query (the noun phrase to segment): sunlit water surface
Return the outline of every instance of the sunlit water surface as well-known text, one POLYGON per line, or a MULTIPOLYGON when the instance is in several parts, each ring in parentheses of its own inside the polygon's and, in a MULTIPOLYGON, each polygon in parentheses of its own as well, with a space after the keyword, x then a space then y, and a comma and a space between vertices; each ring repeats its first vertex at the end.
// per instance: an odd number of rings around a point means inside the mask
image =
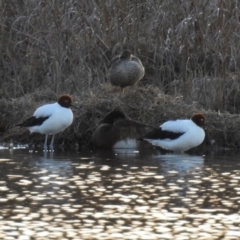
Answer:
POLYGON ((239 154, 226 155, 210 154, 205 156, 187 155, 161 155, 157 152, 151 151, 145 152, 129 151, 115 152, 105 151, 93 153, 89 151, 64 153, 64 152, 47 153, 24 150, 9 150, 0 150, 0 239, 10 240, 15 239, 23 240, 62 239, 155 239, 240 239, 240 161, 239 154))

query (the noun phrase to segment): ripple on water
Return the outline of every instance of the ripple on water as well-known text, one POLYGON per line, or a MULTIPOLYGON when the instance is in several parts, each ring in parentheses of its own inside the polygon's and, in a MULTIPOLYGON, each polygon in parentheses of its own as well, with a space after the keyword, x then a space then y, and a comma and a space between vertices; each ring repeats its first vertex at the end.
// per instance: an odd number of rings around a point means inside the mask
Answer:
POLYGON ((1 161, 0 176, 0 190, 1 194, 0 203, 0 239, 19 239, 48 239, 194 239, 239 239, 240 211, 240 176, 240 166, 224 163, 224 167, 218 163, 210 164, 201 157, 196 157, 191 160, 191 156, 183 157, 177 155, 164 157, 159 156, 155 157, 150 156, 140 159, 140 152, 135 160, 131 154, 131 162, 121 154, 121 161, 108 162, 85 156, 76 155, 75 158, 44 158, 32 152, 31 157, 27 156, 18 158, 12 154, 10 159, 1 161))

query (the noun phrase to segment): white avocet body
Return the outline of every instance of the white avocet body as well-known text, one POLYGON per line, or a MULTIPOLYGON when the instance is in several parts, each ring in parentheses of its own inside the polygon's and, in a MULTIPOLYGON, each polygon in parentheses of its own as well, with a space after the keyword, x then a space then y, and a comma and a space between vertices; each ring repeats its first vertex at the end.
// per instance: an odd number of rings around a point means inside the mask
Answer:
POLYGON ((188 150, 201 144, 205 137, 205 133, 202 127, 205 123, 205 119, 203 115, 199 113, 193 115, 191 119, 179 120, 174 120, 168 121, 164 123, 158 128, 150 132, 142 138, 145 140, 152 144, 152 145, 160 147, 164 149, 171 150, 175 152, 183 152, 188 150))
POLYGON ((17 125, 18 126, 29 128, 30 132, 37 132, 46 135, 45 140, 44 146, 44 150, 47 150, 47 141, 48 135, 53 135, 52 138, 50 145, 50 150, 53 150, 53 146, 54 138, 55 134, 59 133, 63 131, 72 124, 73 120, 73 113, 70 107, 72 104, 72 98, 68 95, 63 95, 59 97, 58 102, 41 106, 41 107, 37 108, 32 117, 28 118, 27 120, 22 123, 17 125))

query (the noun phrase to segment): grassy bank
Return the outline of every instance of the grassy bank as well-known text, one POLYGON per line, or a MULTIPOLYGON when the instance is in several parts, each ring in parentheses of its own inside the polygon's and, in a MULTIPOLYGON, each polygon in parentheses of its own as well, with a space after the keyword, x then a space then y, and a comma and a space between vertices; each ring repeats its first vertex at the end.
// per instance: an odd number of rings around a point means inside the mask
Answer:
POLYGON ((50 101, 55 101, 61 93, 71 93, 79 108, 75 110, 75 120, 73 125, 59 136, 58 140, 72 143, 87 144, 96 125, 106 113, 119 105, 131 118, 157 126, 166 119, 190 117, 193 112, 200 111, 205 113, 207 122, 215 128, 207 128, 207 142, 214 139, 219 146, 238 147, 240 138, 238 131, 239 119, 237 115, 240 110, 239 48, 240 40, 240 26, 239 22, 240 10, 238 1, 228 0, 201 1, 197 0, 190 1, 142 0, 138 1, 120 0, 115 1, 85 0, 80 1, 62 0, 57 1, 9 0, 1 0, 0 5, 0 50, 1 54, 0 69, 0 111, 1 115, 0 132, 2 141, 13 139, 17 141, 42 141, 43 136, 36 134, 30 136, 23 131, 12 127, 15 123, 32 114, 36 107, 50 101), (120 53, 126 47, 141 59, 146 69, 146 76, 137 86, 121 95, 110 86, 107 80, 107 73, 111 58, 120 53))
MULTIPOLYGON (((240 138, 240 118, 237 114, 222 113, 204 109, 199 103, 195 102, 189 105, 183 102, 183 97, 173 97, 165 94, 160 90, 152 86, 144 87, 136 86, 126 89, 124 94, 120 93, 119 89, 115 88, 108 84, 104 84, 92 91, 86 91, 76 95, 73 94, 75 108, 73 109, 75 118, 73 124, 66 130, 62 133, 58 134, 57 139, 58 144, 62 144, 74 146, 76 143, 80 146, 87 146, 96 127, 107 113, 116 107, 120 107, 130 118, 158 127, 160 123, 170 119, 183 118, 190 118, 193 113, 201 111, 205 116, 207 125, 205 128, 206 134, 205 145, 211 145, 214 141, 214 146, 218 147, 239 148, 240 138)), ((39 134, 31 134, 26 130, 13 126, 17 123, 21 122, 21 119, 29 117, 36 108, 47 101, 49 102, 56 101, 57 97, 55 93, 49 90, 26 95, 15 100, 8 101, 4 100, 0 100, 0 107, 2 110, 2 116, 0 125, 1 135, 0 141, 5 142, 13 141, 14 142, 43 144, 44 136, 39 134)))

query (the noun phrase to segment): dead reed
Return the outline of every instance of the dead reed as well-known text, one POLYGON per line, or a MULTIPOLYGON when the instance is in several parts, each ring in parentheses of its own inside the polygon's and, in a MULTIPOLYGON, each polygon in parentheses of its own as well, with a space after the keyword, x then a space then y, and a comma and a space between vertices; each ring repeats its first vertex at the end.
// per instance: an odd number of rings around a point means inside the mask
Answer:
MULTIPOLYGON (((2 133, 16 120, 26 115, 37 106, 50 100, 55 101, 58 95, 62 93, 72 94, 85 111, 77 111, 74 126, 60 136, 71 141, 79 138, 83 143, 88 142, 95 125, 107 111, 112 109, 116 105, 121 105, 129 116, 153 124, 157 124, 168 118, 191 116, 193 110, 201 110, 207 113, 216 114, 216 118, 221 129, 228 120, 222 114, 218 119, 217 111, 226 112, 236 114, 240 112, 239 78, 240 60, 239 62, 240 26, 239 22, 240 10, 238 1, 230 0, 190 0, 183 1, 165 0, 141 0, 137 1, 121 0, 114 1, 88 0, 77 1, 69 0, 43 0, 39 1, 27 0, 1 0, 0 5, 0 47, 1 57, 0 66, 1 124, 0 129, 2 133), (117 97, 112 92, 112 88, 106 83, 110 59, 121 52, 124 48, 128 48, 141 59, 146 69, 146 75, 136 88, 128 90, 126 94, 117 97), (90 116, 93 122, 85 121, 90 116), (143 101, 140 107, 138 101, 143 101), (161 102, 167 103, 162 107, 161 102), (183 110, 180 106, 186 106, 183 110), (69 130, 72 134, 70 138, 69 130), (224 118, 223 122, 219 121, 224 118)), ((228 125, 225 134, 221 139, 224 145, 237 145, 237 138, 231 142, 228 137, 228 125)), ((5 134, 5 140, 11 135, 5 134)), ((235 123, 239 121, 234 117, 235 123)))

